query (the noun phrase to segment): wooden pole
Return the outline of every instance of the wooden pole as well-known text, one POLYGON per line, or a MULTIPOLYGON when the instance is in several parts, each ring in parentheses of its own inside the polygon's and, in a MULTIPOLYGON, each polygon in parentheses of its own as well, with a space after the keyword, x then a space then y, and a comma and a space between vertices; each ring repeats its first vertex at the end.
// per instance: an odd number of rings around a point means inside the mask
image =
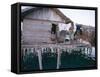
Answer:
POLYGON ((89 55, 89 48, 87 48, 88 55, 87 53, 88 57, 89 55))
POLYGON ((26 48, 23 48, 23 54, 21 55, 25 56, 25 54, 26 48))
POLYGON ((58 55, 57 58, 57 69, 61 68, 60 67, 61 61, 61 57, 60 59, 61 55, 61 52, 59 48, 57 50, 58 55))
POLYGON ((32 47, 31 49, 31 53, 33 53, 34 52, 32 47))
POLYGON ((23 48, 22 55, 21 53, 22 56, 23 61, 24 59, 26 48, 23 48))
POLYGON ((83 47, 83 52, 85 56, 85 47, 83 47))
POLYGON ((91 58, 92 48, 93 47, 90 47, 89 50, 89 55, 91 58))
POLYGON ((42 59, 41 50, 37 49, 38 56, 39 66, 40 70, 42 70, 42 59))

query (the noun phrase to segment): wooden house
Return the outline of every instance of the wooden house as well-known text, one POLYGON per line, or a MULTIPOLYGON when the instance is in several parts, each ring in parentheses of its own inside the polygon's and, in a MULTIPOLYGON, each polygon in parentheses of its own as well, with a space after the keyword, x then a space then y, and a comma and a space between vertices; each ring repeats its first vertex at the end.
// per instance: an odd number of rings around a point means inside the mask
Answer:
MULTIPOLYGON (((39 8, 33 8, 26 10, 23 11, 22 9, 21 16, 21 21, 22 19, 21 24, 22 22, 21 26, 22 30, 21 28, 22 32, 22 43, 25 45, 30 45, 42 43, 59 43, 61 39, 60 40, 61 36, 60 38, 59 24, 66 24, 66 27, 68 23, 72 23, 71 24, 73 27, 73 23, 70 18, 66 17, 59 9, 55 8, 41 8, 37 7, 39 8)), ((64 43, 64 40, 63 41, 64 43)))

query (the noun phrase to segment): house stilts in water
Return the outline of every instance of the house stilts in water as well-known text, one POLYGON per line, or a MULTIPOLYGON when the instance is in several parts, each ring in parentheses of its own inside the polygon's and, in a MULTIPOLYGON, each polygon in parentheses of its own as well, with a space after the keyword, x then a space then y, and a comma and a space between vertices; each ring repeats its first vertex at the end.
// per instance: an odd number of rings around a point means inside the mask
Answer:
MULTIPOLYGON (((46 51, 43 50, 47 48, 50 48, 52 53, 57 53, 58 57, 57 55, 57 68, 58 70, 61 63, 60 58, 61 52, 60 52, 62 48, 66 50, 67 48, 69 53, 70 53, 70 51, 74 48, 78 46, 74 45, 69 45, 71 44, 67 45, 68 44, 64 43, 66 39, 60 36, 59 25, 63 24, 67 26, 67 24, 69 24, 70 23, 72 27, 71 26, 70 30, 73 30, 74 27, 73 22, 70 18, 66 17, 59 9, 55 8, 43 8, 37 7, 39 8, 32 8, 24 10, 22 10, 21 15, 21 31, 22 37, 20 38, 22 38, 21 42, 22 46, 22 52, 23 50, 22 54, 34 52, 36 51, 38 54, 39 67, 41 71, 43 69, 42 64, 42 58, 41 54, 46 51), (27 53, 26 51, 27 49, 27 53), (31 52, 28 52, 29 51, 31 52)), ((88 50, 90 47, 87 47, 88 50)), ((90 54, 90 50, 89 49, 89 54, 90 54)))

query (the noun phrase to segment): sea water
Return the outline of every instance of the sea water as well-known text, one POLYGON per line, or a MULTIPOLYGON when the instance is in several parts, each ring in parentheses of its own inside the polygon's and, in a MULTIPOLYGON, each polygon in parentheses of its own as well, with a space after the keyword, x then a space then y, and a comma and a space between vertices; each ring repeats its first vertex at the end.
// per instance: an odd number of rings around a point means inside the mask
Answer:
MULTIPOLYGON (((60 63, 59 69, 75 68, 80 67, 90 67, 95 66, 95 59, 94 61, 91 57, 95 57, 95 47, 92 47, 92 52, 90 56, 91 56, 90 58, 86 57, 88 58, 85 57, 86 55, 81 54, 81 51, 75 51, 71 53, 68 53, 66 50, 66 52, 62 50, 61 53, 62 51, 60 59, 61 61, 61 65, 60 63)), ((32 53, 29 53, 25 55, 24 58, 21 59, 21 69, 24 71, 39 70, 40 70, 39 65, 38 59, 38 55, 35 53, 36 54, 32 53)), ((53 69, 57 69, 57 53, 51 52, 44 52, 46 53, 42 53, 42 64, 43 70, 53 69)))

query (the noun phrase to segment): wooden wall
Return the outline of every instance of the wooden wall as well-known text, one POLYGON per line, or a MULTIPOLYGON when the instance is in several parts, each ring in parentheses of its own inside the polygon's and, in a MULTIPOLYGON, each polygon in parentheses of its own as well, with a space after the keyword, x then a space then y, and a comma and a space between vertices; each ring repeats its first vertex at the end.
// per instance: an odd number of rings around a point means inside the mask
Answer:
POLYGON ((59 25, 59 23, 64 23, 65 21, 58 13, 53 10, 49 8, 43 8, 39 9, 36 9, 31 13, 24 18, 23 20, 22 39, 24 45, 30 45, 38 43, 44 43, 42 42, 48 43, 52 43, 53 41, 51 39, 51 31, 52 23, 57 23, 55 24, 59 25))
POLYGON ((44 42, 51 43, 51 38, 50 40, 51 34, 51 27, 52 27, 50 22, 40 21, 38 21, 26 19, 23 21, 23 28, 22 35, 23 43, 26 44, 32 44, 44 42))

